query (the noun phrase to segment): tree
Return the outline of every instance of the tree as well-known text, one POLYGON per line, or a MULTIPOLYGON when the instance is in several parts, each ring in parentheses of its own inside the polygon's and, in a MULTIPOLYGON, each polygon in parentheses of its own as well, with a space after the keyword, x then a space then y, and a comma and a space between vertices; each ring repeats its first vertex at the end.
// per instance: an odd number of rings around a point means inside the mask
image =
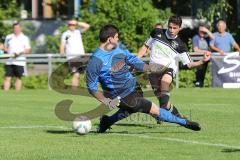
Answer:
POLYGON ((232 13, 232 9, 231 5, 226 1, 228 0, 214 0, 207 9, 207 10, 198 9, 197 16, 198 19, 203 20, 207 23, 211 30, 215 29, 214 28, 214 22, 219 19, 224 19, 226 20, 228 16, 232 13))
MULTIPOLYGON (((83 33, 83 39, 84 47, 86 52, 91 52, 99 45, 99 41, 98 36, 100 28, 104 25, 110 23, 116 25, 120 30, 120 40, 133 52, 137 52, 138 48, 142 45, 152 29, 155 24, 160 22, 165 24, 171 13, 170 9, 163 10, 159 10, 154 7, 151 0, 97 0, 93 1, 87 0, 82 4, 81 13, 81 21, 85 21, 91 25, 90 29, 85 33, 83 33)), ((47 51, 52 53, 59 52, 60 34, 55 36, 48 36, 46 42, 47 40, 47 51)), ((59 30, 61 34, 67 27, 60 27, 59 30)))
POLYGON ((120 38, 123 43, 128 46, 129 50, 136 52, 138 48, 142 45, 144 41, 147 37, 154 24, 158 21, 158 13, 159 13, 157 9, 153 7, 151 0, 126 0, 128 1, 122 0, 96 0, 95 4, 88 2, 89 3, 83 6, 86 7, 82 9, 82 19, 88 21, 91 25, 90 31, 87 32, 84 36, 85 51, 91 51, 98 46, 98 34, 101 27, 106 24, 110 23, 116 25, 120 30, 120 38), (89 12, 89 8, 94 6, 93 13, 89 12))
POLYGON ((1 43, 4 39, 6 35, 7 34, 11 32, 12 27, 8 24, 4 24, 3 21, 3 20, 7 20, 11 19, 11 20, 15 18, 19 17, 20 13, 19 12, 19 7, 17 5, 16 0, 0 0, 0 29, 1 27, 0 32, 0 41, 1 43))

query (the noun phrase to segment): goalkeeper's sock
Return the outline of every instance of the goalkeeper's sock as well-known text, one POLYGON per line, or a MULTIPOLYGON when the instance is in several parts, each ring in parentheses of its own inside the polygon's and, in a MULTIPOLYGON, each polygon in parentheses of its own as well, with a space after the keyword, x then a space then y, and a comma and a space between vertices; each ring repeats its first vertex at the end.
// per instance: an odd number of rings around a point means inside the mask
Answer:
POLYGON ((112 124, 116 123, 116 122, 128 117, 130 114, 131 113, 128 113, 125 109, 121 109, 121 107, 118 111, 111 116, 109 118, 109 122, 112 124))
POLYGON ((168 122, 172 123, 176 123, 180 125, 185 126, 187 122, 186 119, 180 118, 174 115, 169 111, 163 108, 160 108, 159 111, 160 112, 159 116, 156 117, 157 120, 168 122))
POLYGON ((167 110, 169 111, 174 115, 178 117, 181 117, 181 115, 178 110, 175 106, 171 104, 169 109, 167 110))

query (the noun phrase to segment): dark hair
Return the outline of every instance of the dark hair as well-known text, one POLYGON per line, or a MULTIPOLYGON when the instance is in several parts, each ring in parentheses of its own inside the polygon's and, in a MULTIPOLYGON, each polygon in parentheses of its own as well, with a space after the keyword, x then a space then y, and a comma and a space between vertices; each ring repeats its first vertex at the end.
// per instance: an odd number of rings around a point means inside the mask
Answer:
POLYGON ((156 23, 154 27, 161 26, 163 29, 163 27, 162 23, 156 23))
POLYGON ((104 26, 103 26, 100 31, 99 36, 100 42, 106 42, 109 37, 114 37, 118 32, 119 34, 119 30, 116 26, 109 24, 104 26))
POLYGON ((20 26, 20 23, 18 22, 14 22, 16 23, 13 23, 12 27, 14 27, 18 25, 20 26))
POLYGON ((217 20, 217 24, 218 23, 221 21, 223 21, 225 23, 227 22, 223 19, 221 18, 217 20))
POLYGON ((173 23, 179 26, 180 28, 182 24, 182 18, 180 16, 174 15, 175 16, 171 16, 168 21, 168 25, 169 23, 173 23))
POLYGON ((198 28, 203 27, 209 28, 208 27, 205 23, 199 23, 198 26, 198 28))

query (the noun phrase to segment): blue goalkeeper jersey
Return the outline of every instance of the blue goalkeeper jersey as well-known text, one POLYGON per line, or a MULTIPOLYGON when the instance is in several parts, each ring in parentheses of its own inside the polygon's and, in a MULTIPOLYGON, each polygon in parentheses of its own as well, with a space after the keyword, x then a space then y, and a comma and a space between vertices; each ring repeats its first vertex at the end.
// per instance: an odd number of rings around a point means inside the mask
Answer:
POLYGON ((111 51, 107 52, 102 50, 98 47, 89 59, 86 71, 86 78, 88 90, 92 94, 98 91, 98 85, 100 84, 102 88, 103 93, 106 97, 113 98, 119 96, 123 98, 135 90, 136 80, 130 72, 128 66, 132 66, 138 70, 143 71, 144 62, 128 51, 125 47, 119 44, 116 48, 111 51))

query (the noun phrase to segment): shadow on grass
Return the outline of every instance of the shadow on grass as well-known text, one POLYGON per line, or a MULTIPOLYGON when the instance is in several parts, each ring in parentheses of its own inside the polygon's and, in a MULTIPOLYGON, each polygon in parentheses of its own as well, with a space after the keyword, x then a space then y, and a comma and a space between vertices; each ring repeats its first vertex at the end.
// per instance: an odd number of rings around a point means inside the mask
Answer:
POLYGON ((145 132, 144 131, 136 132, 122 131, 116 132, 118 131, 109 131, 103 134, 127 134, 132 135, 130 134, 134 135, 139 134, 139 135, 150 134, 191 134, 191 132, 185 131, 187 132, 180 131, 182 132, 178 131, 149 131, 149 130, 145 132))
MULTIPOLYGON (((113 125, 113 126, 126 127, 126 129, 123 130, 115 128, 115 129, 108 130, 104 133, 99 134, 99 133, 96 132, 96 130, 91 130, 88 134, 94 135, 109 134, 127 134, 132 135, 137 134, 141 135, 146 134, 154 134, 158 133, 163 134, 169 134, 167 133, 173 134, 177 134, 181 133, 186 134, 191 134, 192 132, 187 131, 189 130, 183 131, 173 131, 165 130, 163 129, 171 128, 182 128, 181 126, 175 125, 150 124, 142 124, 136 123, 138 124, 129 123, 131 124, 125 123, 118 123, 113 125), (127 128, 132 128, 133 127, 142 127, 146 129, 147 130, 142 129, 141 131, 135 131, 129 130, 128 132, 127 128), (157 130, 152 130, 150 129, 160 128, 162 129, 161 131, 157 130), (116 130, 118 131, 115 131, 116 130)), ((76 133, 72 130, 46 130, 45 132, 49 133, 50 134, 74 134, 76 133)), ((97 124, 94 124, 94 126, 97 126, 97 124)))
POLYGON ((232 148, 226 148, 221 151, 222 152, 227 153, 240 152, 240 149, 232 148))
POLYGON ((137 123, 139 124, 134 123, 136 124, 130 123, 118 123, 113 125, 117 126, 130 127, 136 127, 151 128, 156 128, 160 127, 167 128, 174 128, 179 127, 181 126, 175 125, 170 125, 156 124, 143 124, 137 123))
POLYGON ((54 134, 67 134, 74 133, 74 131, 72 130, 46 130, 47 133, 54 134))

